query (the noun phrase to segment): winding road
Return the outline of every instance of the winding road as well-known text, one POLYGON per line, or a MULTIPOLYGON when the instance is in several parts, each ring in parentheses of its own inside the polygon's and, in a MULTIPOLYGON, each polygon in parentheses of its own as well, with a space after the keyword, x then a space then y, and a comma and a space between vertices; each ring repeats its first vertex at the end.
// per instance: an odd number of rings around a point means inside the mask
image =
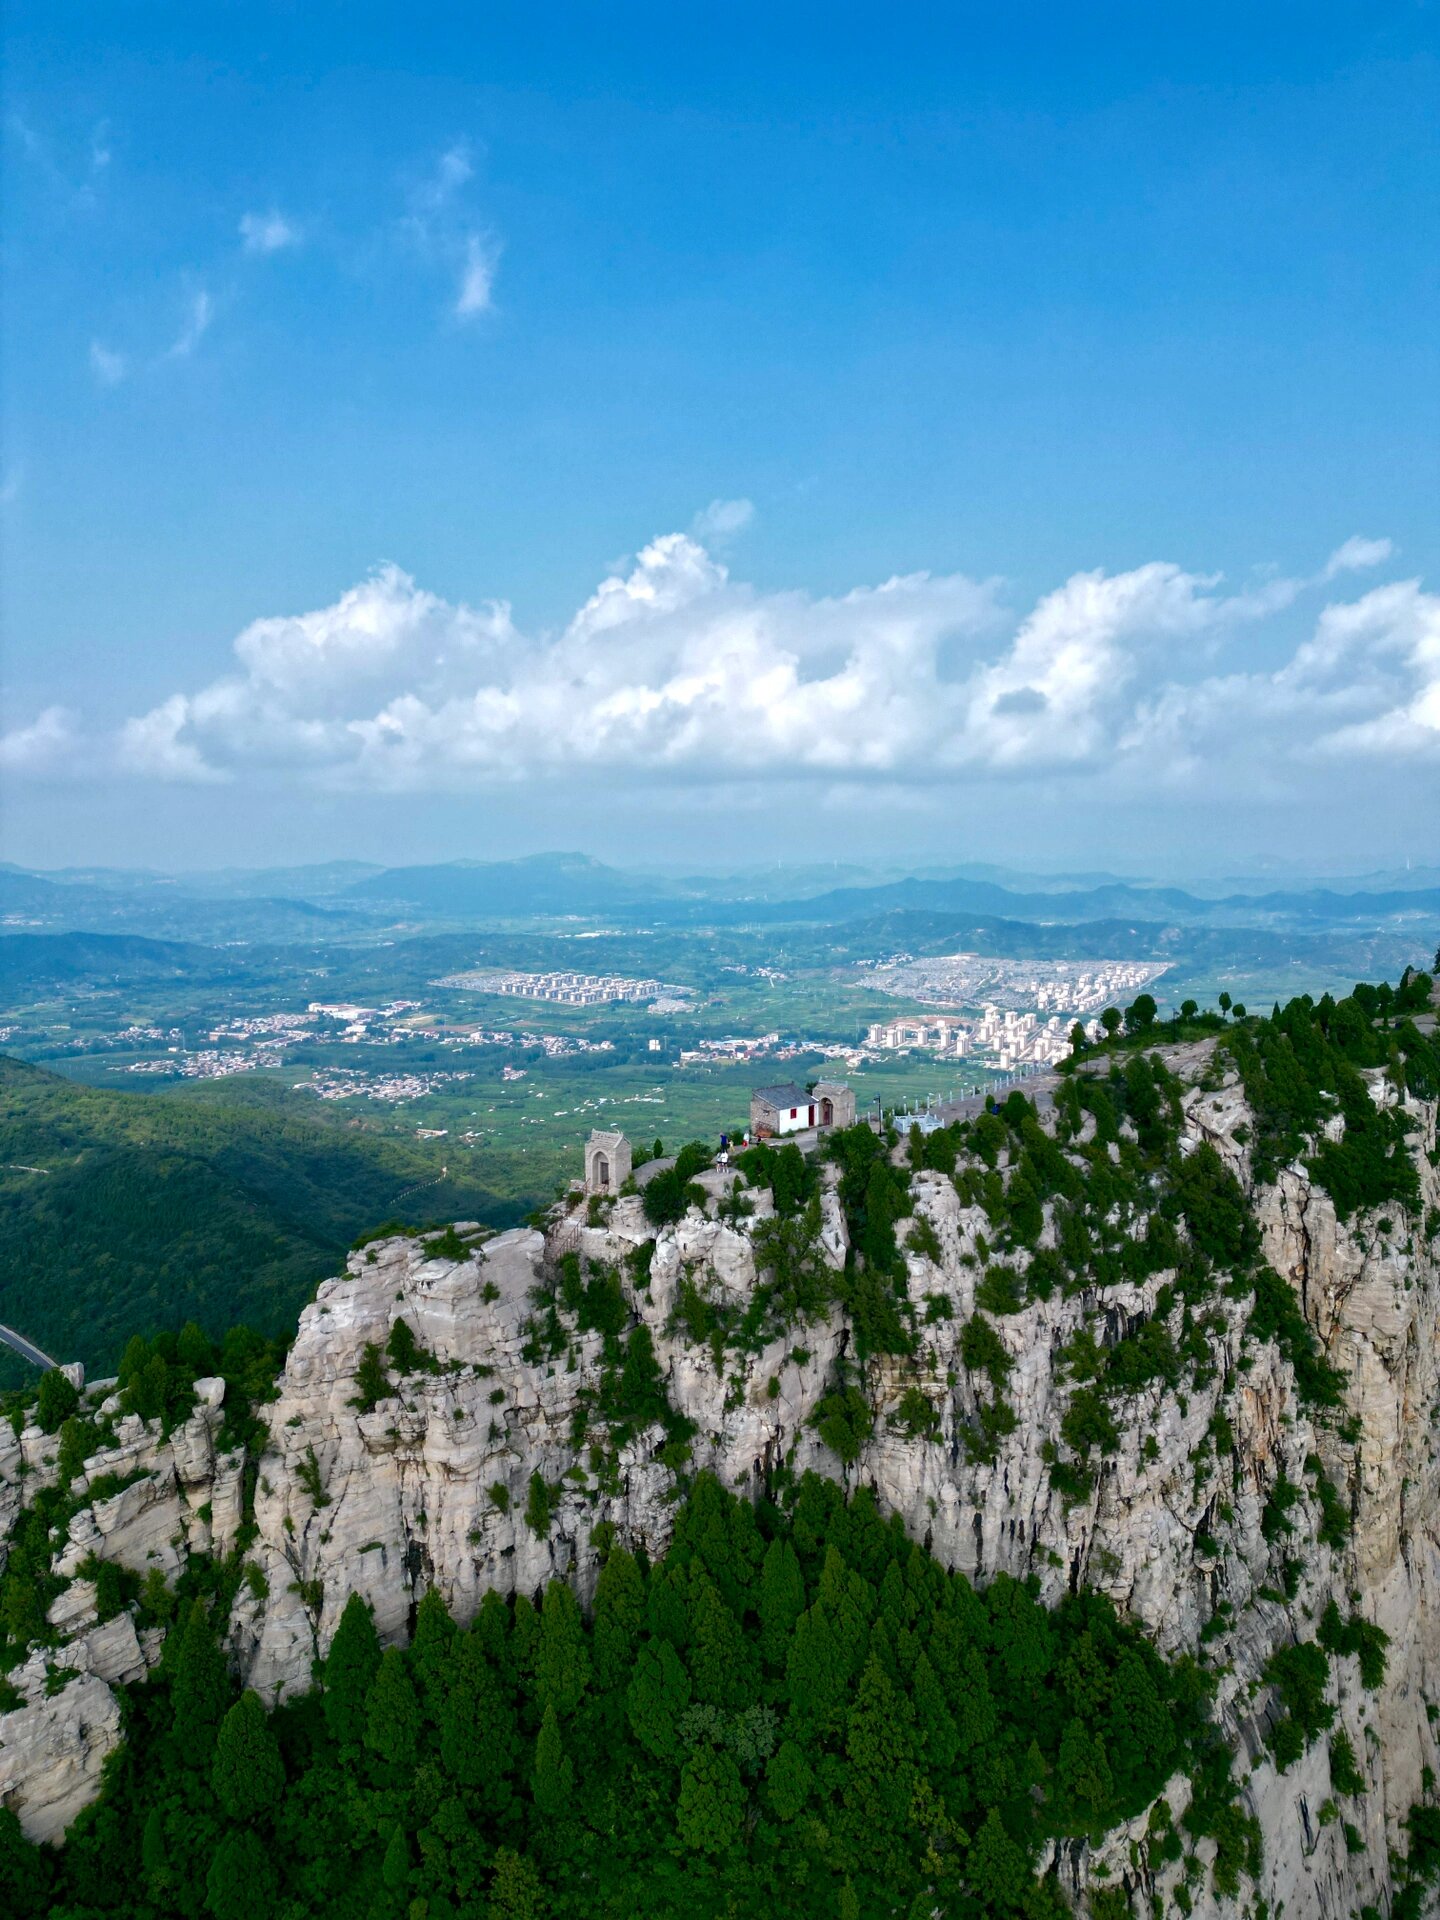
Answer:
POLYGON ((60 1365, 22 1335, 7 1326, 0 1325, 0 1343, 8 1347, 25 1359, 43 1370, 52 1370, 60 1365))

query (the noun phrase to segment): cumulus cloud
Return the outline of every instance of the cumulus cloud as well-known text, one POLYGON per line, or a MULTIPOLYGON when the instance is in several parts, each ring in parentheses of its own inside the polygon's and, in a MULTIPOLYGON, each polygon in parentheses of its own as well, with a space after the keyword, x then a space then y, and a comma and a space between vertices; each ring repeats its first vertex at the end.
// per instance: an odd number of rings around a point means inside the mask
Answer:
MULTIPOLYGON (((471 787, 592 775, 740 793, 805 781, 817 797, 1003 780, 1177 785, 1223 781, 1232 793, 1320 779, 1333 760, 1420 759, 1440 755, 1440 600, 1409 580, 1319 607, 1299 645, 1264 640, 1264 624, 1308 589, 1294 580, 1243 592, 1168 562, 1074 574, 1017 617, 996 581, 918 572, 831 596, 748 587, 695 534, 669 533, 601 581, 560 630, 526 633, 501 599, 467 607, 433 594, 389 563, 318 611, 256 619, 235 639, 230 670, 127 721, 112 740, 113 761, 135 775, 191 782, 250 776, 387 790, 471 787), (1264 651, 1281 662, 1263 673, 1244 664, 1264 651)), ((40 750, 17 737, 10 762, 23 770, 40 750)), ((744 519, 718 503, 706 512, 721 528, 744 519)))
POLYGON ((246 253, 265 255, 296 247, 300 244, 301 236, 298 227, 279 212, 272 209, 269 213, 245 213, 239 223, 239 232, 246 253))
POLYGON ((75 770, 78 766, 78 738, 75 715, 61 706, 50 706, 42 711, 31 724, 0 734, 0 770, 17 774, 40 775, 75 770))

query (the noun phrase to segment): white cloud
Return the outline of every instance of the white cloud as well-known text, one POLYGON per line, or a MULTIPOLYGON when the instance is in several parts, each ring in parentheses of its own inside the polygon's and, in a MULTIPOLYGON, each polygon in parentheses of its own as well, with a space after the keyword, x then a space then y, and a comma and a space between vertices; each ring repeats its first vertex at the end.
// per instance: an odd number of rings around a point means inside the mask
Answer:
POLYGON ((737 536, 751 524, 755 516, 755 507, 747 498, 727 499, 717 498, 694 517, 691 530, 695 538, 703 544, 721 544, 737 536))
MULTIPOLYGON (((237 636, 229 671, 128 721, 111 743, 116 763, 133 773, 182 782, 251 776, 370 789, 460 788, 591 775, 738 794, 807 782, 813 796, 1005 782, 1090 782, 1124 791, 1239 795, 1333 785, 1333 762, 1413 761, 1440 755, 1440 600, 1410 580, 1321 607, 1300 645, 1263 638, 1265 626, 1304 589, 1294 580, 1229 594, 1218 580, 1157 561, 1120 573, 1078 572, 1018 617, 1006 611, 997 582, 922 571, 829 597, 748 587, 692 535, 669 533, 603 580, 559 631, 524 633, 503 600, 472 607, 443 600, 389 564, 315 612, 257 619, 237 636), (1256 672, 1257 648, 1281 663, 1256 672)), ((722 525, 744 519, 706 509, 722 525)))
POLYGON ((269 254, 297 247, 301 240, 300 228, 273 208, 269 213, 245 213, 239 223, 239 231, 245 251, 252 254, 269 254))
POLYGON ((1362 536, 1353 536, 1344 542, 1330 555, 1320 576, 1321 582, 1329 582, 1343 572, 1368 569, 1381 564, 1393 557, 1396 550, 1393 542, 1388 538, 1369 539, 1362 536))
POLYGON ((96 380, 103 386, 112 387, 121 383, 127 376, 129 369, 128 359, 123 353, 113 350, 98 340, 91 340, 88 357, 91 370, 96 380))
POLYGON ((167 351, 165 358, 174 359, 191 357, 211 325, 213 317, 213 305, 210 295, 202 288, 190 298, 185 319, 178 334, 167 351))
POLYGON ((454 309, 456 317, 466 320, 491 310, 493 282, 498 260, 498 248, 486 237, 472 232, 466 238, 464 260, 454 309))
POLYGON ((43 710, 32 724, 0 734, 0 769, 11 773, 37 775, 78 770, 77 750, 79 745, 74 714, 60 706, 52 706, 43 710))
POLYGON ((450 204, 474 175, 473 150, 468 140, 459 139, 441 153, 429 173, 414 186, 409 196, 412 216, 424 220, 440 212, 450 204))

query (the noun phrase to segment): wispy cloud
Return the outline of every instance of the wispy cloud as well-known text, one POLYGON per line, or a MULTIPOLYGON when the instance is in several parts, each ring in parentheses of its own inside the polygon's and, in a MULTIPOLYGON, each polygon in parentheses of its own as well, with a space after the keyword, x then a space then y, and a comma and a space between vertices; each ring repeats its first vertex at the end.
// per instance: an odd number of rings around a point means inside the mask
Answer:
POLYGON ((468 319, 490 311, 492 306, 492 293, 499 252, 498 247, 488 237, 473 233, 467 236, 464 261, 454 309, 457 318, 468 319))
POLYGON ((165 354, 166 359, 183 359, 191 357, 211 326, 214 312, 211 296, 203 287, 191 296, 181 329, 165 354))
POLYGON ((73 141, 58 140, 42 132, 20 112, 14 110, 6 117, 5 128, 23 159, 59 203, 81 214, 92 212, 99 204, 99 186, 112 161, 109 122, 101 120, 91 131, 82 154, 73 141))
POLYGON ((264 255, 299 247, 302 237, 299 227, 285 216, 272 209, 267 213, 246 212, 239 222, 239 232, 245 253, 264 255))
POLYGON ((97 339, 90 342, 88 357, 92 374, 100 385, 107 387, 117 386, 125 379, 129 371, 129 362, 124 354, 107 346, 97 339))
POLYGON ((691 526, 692 535, 704 545, 722 545, 740 534, 753 522, 755 515, 754 504, 747 498, 726 499, 717 497, 695 516, 691 526))
POLYGON ((412 216, 421 219, 436 215, 448 207, 459 192, 474 177, 473 149, 468 141, 461 140, 454 143, 440 155, 433 168, 413 189, 410 198, 412 216))
POLYGON ((1393 541, 1385 537, 1372 539, 1361 536, 1353 536, 1341 544, 1329 557, 1319 577, 1322 582, 1329 582, 1344 572, 1369 569, 1382 564, 1393 557, 1396 550, 1393 541))
POLYGON ((474 149, 469 141, 458 140, 442 151, 418 181, 410 187, 399 232, 414 257, 432 271, 443 267, 454 275, 450 312, 455 319, 469 322, 492 310, 495 279, 502 248, 498 237, 477 223, 467 190, 476 175, 474 149))

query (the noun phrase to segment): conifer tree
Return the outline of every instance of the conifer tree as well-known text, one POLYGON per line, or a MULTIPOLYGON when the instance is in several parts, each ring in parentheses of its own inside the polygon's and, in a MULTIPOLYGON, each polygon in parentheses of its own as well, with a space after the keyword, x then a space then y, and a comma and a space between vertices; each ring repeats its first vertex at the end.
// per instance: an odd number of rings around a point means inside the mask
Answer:
POLYGON ((741 1709, 752 1700, 756 1681, 750 1648, 735 1617, 704 1570, 697 1566, 691 1568, 690 1624, 688 1661, 696 1699, 721 1708, 741 1709))
POLYGON ((396 1647, 385 1650, 367 1697, 365 1711, 365 1745, 374 1757, 372 1767, 380 1784, 400 1785, 411 1775, 417 1760, 421 1713, 403 1654, 396 1647))
POLYGON ((441 1760, 447 1772, 460 1786, 483 1790, 490 1805, 500 1804, 510 1796, 504 1780, 513 1763, 515 1739, 514 1715, 478 1634, 457 1634, 447 1657, 439 1722, 441 1760))
POLYGON ((661 1639, 641 1646, 626 1694, 627 1714, 632 1731, 648 1752, 661 1759, 673 1759, 679 1746, 675 1723, 690 1701, 691 1687, 688 1673, 670 1643, 661 1639))
POLYGON ((379 1667, 381 1655, 371 1608, 359 1593, 352 1593, 347 1601, 324 1665, 324 1714, 331 1734, 340 1748, 358 1748, 364 1741, 366 1698, 379 1667))
POLYGON ((276 1877, 266 1850, 259 1838, 248 1828, 231 1829, 219 1842, 206 1875, 207 1907, 216 1920, 267 1920, 275 1905, 276 1877))
POLYGON ((561 1818, 568 1809, 573 1788, 574 1770, 570 1757, 565 1753, 554 1703, 546 1707, 537 1741, 532 1790, 535 1807, 547 1818, 561 1818))
POLYGON ((1018 1907, 1031 1880, 1029 1865, 1025 1853, 1007 1833, 997 1809, 991 1807, 971 1847, 966 1868, 966 1878, 986 1912, 1012 1912, 1018 1907))
POLYGON ((180 1640, 171 1680, 171 1700, 174 1717, 173 1728, 176 1747, 183 1764, 197 1769, 207 1767, 213 1755, 217 1730, 229 1696, 229 1682, 206 1603, 198 1597, 191 1605, 180 1640))
POLYGON ((592 1634, 592 1654, 595 1685, 604 1692, 624 1683, 633 1664, 634 1650, 645 1619, 644 1583, 634 1558, 625 1548, 617 1547, 610 1551, 597 1583, 592 1634))
POLYGON ((438 1589, 429 1588, 417 1607, 415 1627, 411 1642, 409 1662, 426 1719, 435 1727, 438 1723, 443 1695, 443 1676, 450 1645, 457 1631, 438 1589))
POLYGON ((411 1865, 409 1842, 403 1825, 397 1822, 392 1831, 382 1863, 382 1877, 387 1888, 394 1894, 399 1895, 408 1882, 411 1865))
POLYGON ((761 1649, 766 1665, 775 1672, 783 1669, 790 1640, 799 1617, 805 1608, 805 1589, 798 1558, 790 1540, 778 1537, 767 1548, 762 1568, 758 1609, 761 1625, 761 1649))
POLYGON ((278 1745, 271 1731, 263 1705, 256 1693, 247 1690, 225 1715, 218 1732, 211 1781, 223 1811, 234 1821, 248 1822, 278 1806, 285 1787, 285 1772, 278 1745))
POLYGON ((574 1595, 567 1582, 555 1580, 547 1586, 543 1602, 536 1665, 536 1691, 542 1706, 553 1705, 560 1717, 567 1718, 574 1713, 590 1681, 590 1661, 583 1624, 574 1595))

